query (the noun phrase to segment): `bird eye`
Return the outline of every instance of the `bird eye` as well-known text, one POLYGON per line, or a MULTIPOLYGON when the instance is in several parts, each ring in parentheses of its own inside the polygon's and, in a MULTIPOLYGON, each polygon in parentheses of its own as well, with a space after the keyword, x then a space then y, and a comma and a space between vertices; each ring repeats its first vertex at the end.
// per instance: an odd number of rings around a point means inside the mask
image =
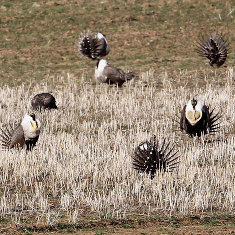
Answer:
POLYGON ((35 122, 35 114, 34 113, 30 113, 30 115, 35 122))

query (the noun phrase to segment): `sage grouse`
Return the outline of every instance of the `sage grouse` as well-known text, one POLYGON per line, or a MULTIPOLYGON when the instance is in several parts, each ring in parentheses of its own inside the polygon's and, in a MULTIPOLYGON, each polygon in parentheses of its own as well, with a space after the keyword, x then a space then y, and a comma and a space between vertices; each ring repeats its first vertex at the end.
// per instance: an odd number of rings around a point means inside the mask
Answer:
POLYGON ((53 95, 52 95, 48 93, 42 93, 35 95, 31 101, 32 108, 35 110, 48 109, 57 109, 56 102, 56 101, 53 95))
POLYGON ((32 150, 38 140, 40 132, 41 125, 39 120, 35 118, 35 114, 31 113, 30 115, 26 114, 23 118, 21 124, 14 128, 11 126, 5 129, 6 130, 1 129, 0 138, 1 144, 2 142, 2 147, 6 149, 16 148, 20 149, 26 147, 26 150, 32 150))
POLYGON ((213 114, 214 109, 210 111, 208 106, 204 105, 199 99, 192 98, 194 99, 189 100, 187 104, 188 105, 185 105, 181 113, 180 126, 181 131, 186 133, 190 136, 192 137, 196 136, 200 137, 202 135, 207 134, 211 134, 217 132, 220 126, 220 122, 219 124, 218 121, 221 117, 218 113, 214 115, 213 114))
POLYGON ((139 146, 137 146, 132 157, 133 159, 132 163, 134 168, 135 169, 140 172, 146 173, 150 175, 151 179, 153 179, 157 170, 162 171, 171 171, 178 166, 179 160, 178 162, 179 156, 176 156, 177 152, 175 152, 172 154, 174 147, 169 148, 170 144, 171 143, 166 143, 165 139, 161 147, 159 145, 157 141, 156 140, 156 136, 155 136, 149 141, 142 142, 139 146))
POLYGON ((109 46, 107 40, 104 35, 99 32, 97 33, 89 33, 81 38, 79 44, 79 50, 82 55, 92 59, 93 60, 98 59, 107 55, 109 52, 110 51, 109 46))
POLYGON ((227 45, 227 41, 223 39, 222 35, 218 35, 217 33, 213 33, 212 35, 203 37, 197 42, 197 50, 196 48, 197 53, 201 56, 209 59, 209 64, 212 66, 217 65, 215 66, 219 67, 225 63, 227 57, 228 51, 227 45))
POLYGON ((119 87, 123 85, 123 83, 132 79, 136 76, 133 72, 125 72, 121 69, 114 67, 108 64, 106 59, 101 59, 97 61, 97 64, 95 70, 95 78, 98 83, 104 83, 113 84, 117 84, 119 87))

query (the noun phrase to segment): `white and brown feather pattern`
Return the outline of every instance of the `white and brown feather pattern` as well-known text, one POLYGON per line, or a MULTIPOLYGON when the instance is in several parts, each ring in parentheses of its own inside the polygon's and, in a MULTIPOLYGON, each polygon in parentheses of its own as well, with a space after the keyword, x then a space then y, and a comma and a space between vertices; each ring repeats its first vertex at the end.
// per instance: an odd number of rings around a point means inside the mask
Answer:
POLYGON ((36 118, 34 113, 29 114, 31 115, 26 114, 22 119, 21 123, 17 125, 16 124, 10 125, 4 128, 0 129, 0 141, 3 149, 9 149, 14 148, 19 149, 26 148, 26 150, 32 150, 33 148, 36 144, 39 138, 40 130, 41 125, 39 120, 37 119, 36 118))
POLYGON ((155 136, 149 141, 142 142, 139 146, 137 146, 132 157, 133 161, 132 160, 133 168, 140 172, 146 173, 150 175, 153 179, 157 170, 162 171, 171 171, 177 167, 179 162, 179 157, 176 152, 172 151, 174 150, 174 146, 170 147, 170 143, 166 143, 165 139, 161 147, 160 147, 158 142, 156 140, 156 136, 155 136))
POLYGON ((1 144, 3 148, 4 149, 19 148, 23 148, 25 144, 25 141, 23 129, 21 125, 17 125, 17 127, 14 123, 13 125, 8 125, 10 126, 1 129, 0 138, 1 144))
POLYGON ((105 56, 109 53, 109 46, 107 41, 105 37, 100 33, 89 33, 86 35, 82 36, 79 42, 79 50, 82 55, 92 59, 94 60, 105 56))
POLYGON ((125 72, 121 69, 108 64, 107 60, 103 59, 97 61, 97 65, 95 71, 95 79, 100 83, 116 84, 117 85, 120 87, 122 86, 124 82, 128 81, 136 77, 137 77, 135 73, 131 72, 125 72))
POLYGON ((209 59, 209 63, 211 66, 215 65, 218 67, 219 67, 225 63, 228 53, 228 47, 227 40, 225 40, 223 35, 220 35, 216 33, 211 34, 213 35, 201 37, 197 43, 197 50, 196 48, 197 53, 201 56, 209 59))

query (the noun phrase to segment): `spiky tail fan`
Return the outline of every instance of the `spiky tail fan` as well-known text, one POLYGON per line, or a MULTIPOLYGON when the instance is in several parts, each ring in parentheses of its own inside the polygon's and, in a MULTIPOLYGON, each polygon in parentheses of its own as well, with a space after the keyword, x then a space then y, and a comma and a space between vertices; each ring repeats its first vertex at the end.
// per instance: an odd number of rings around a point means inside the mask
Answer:
POLYGON ((79 45, 79 50, 82 55, 87 57, 91 58, 91 42, 92 38, 89 36, 85 36, 80 40, 79 45))
POLYGON ((225 63, 227 57, 228 51, 227 44, 227 40, 224 40, 222 35, 219 35, 215 33, 210 36, 201 37, 198 41, 197 43, 197 47, 196 52, 201 56, 209 59, 210 61, 210 65, 212 66, 215 64, 219 67, 225 63))
POLYGON ((6 130, 0 129, 0 139, 1 145, 3 149, 8 149, 11 143, 11 137, 12 137, 15 125, 16 124, 11 125, 10 123, 9 126, 4 129, 6 130))
POLYGON ((93 35, 91 34, 85 35, 87 36, 82 37, 79 43, 79 50, 82 55, 92 59, 94 60, 99 58, 100 57, 106 56, 109 52, 109 47, 107 43, 107 41, 104 37, 100 38, 98 38, 97 34, 93 35))
MULTIPOLYGON (((221 119, 222 115, 219 115, 219 112, 215 114, 213 114, 215 108, 213 108, 212 111, 209 112, 210 122, 208 128, 209 133, 213 133, 218 132, 218 131, 220 127, 220 123, 222 122, 218 121, 221 119)), ((208 108, 209 110, 209 107, 208 108)))
POLYGON ((161 147, 159 147, 159 143, 156 140, 156 136, 155 136, 149 141, 142 142, 142 143, 136 148, 132 157, 133 161, 132 160, 133 168, 140 172, 144 172, 150 175, 152 180, 157 170, 162 171, 171 171, 178 166, 179 160, 178 162, 179 156, 176 156, 177 152, 176 152, 172 154, 174 147, 169 147, 171 143, 166 143, 165 138, 161 147))

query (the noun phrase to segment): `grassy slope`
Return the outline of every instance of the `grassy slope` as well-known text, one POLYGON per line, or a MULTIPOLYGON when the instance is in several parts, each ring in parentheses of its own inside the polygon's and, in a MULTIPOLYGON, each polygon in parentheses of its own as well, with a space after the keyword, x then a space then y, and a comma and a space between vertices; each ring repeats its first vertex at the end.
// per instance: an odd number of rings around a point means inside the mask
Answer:
MULTIPOLYGON (((204 70, 209 68, 205 61, 198 57, 194 51, 195 47, 193 43, 201 33, 207 33, 215 29, 224 33, 228 33, 233 49, 235 32, 232 28, 234 27, 234 11, 235 0, 225 1, 206 1, 202 0, 198 1, 185 0, 171 1, 156 1, 152 0, 146 1, 133 0, 93 1, 86 0, 73 1, 60 0, 56 1, 4 0, 0 4, 0 59, 1 67, 0 76, 3 83, 13 84, 31 80, 37 82, 51 75, 56 75, 65 72, 74 73, 79 79, 82 72, 87 71, 89 78, 93 76, 94 63, 78 56, 77 51, 77 43, 80 32, 90 30, 103 32, 108 38, 111 49, 109 56, 110 62, 123 68, 138 71, 145 71, 152 68, 158 71, 172 71, 180 69, 195 70, 204 70)), ((234 65, 235 59, 233 51, 226 65, 234 65)))

